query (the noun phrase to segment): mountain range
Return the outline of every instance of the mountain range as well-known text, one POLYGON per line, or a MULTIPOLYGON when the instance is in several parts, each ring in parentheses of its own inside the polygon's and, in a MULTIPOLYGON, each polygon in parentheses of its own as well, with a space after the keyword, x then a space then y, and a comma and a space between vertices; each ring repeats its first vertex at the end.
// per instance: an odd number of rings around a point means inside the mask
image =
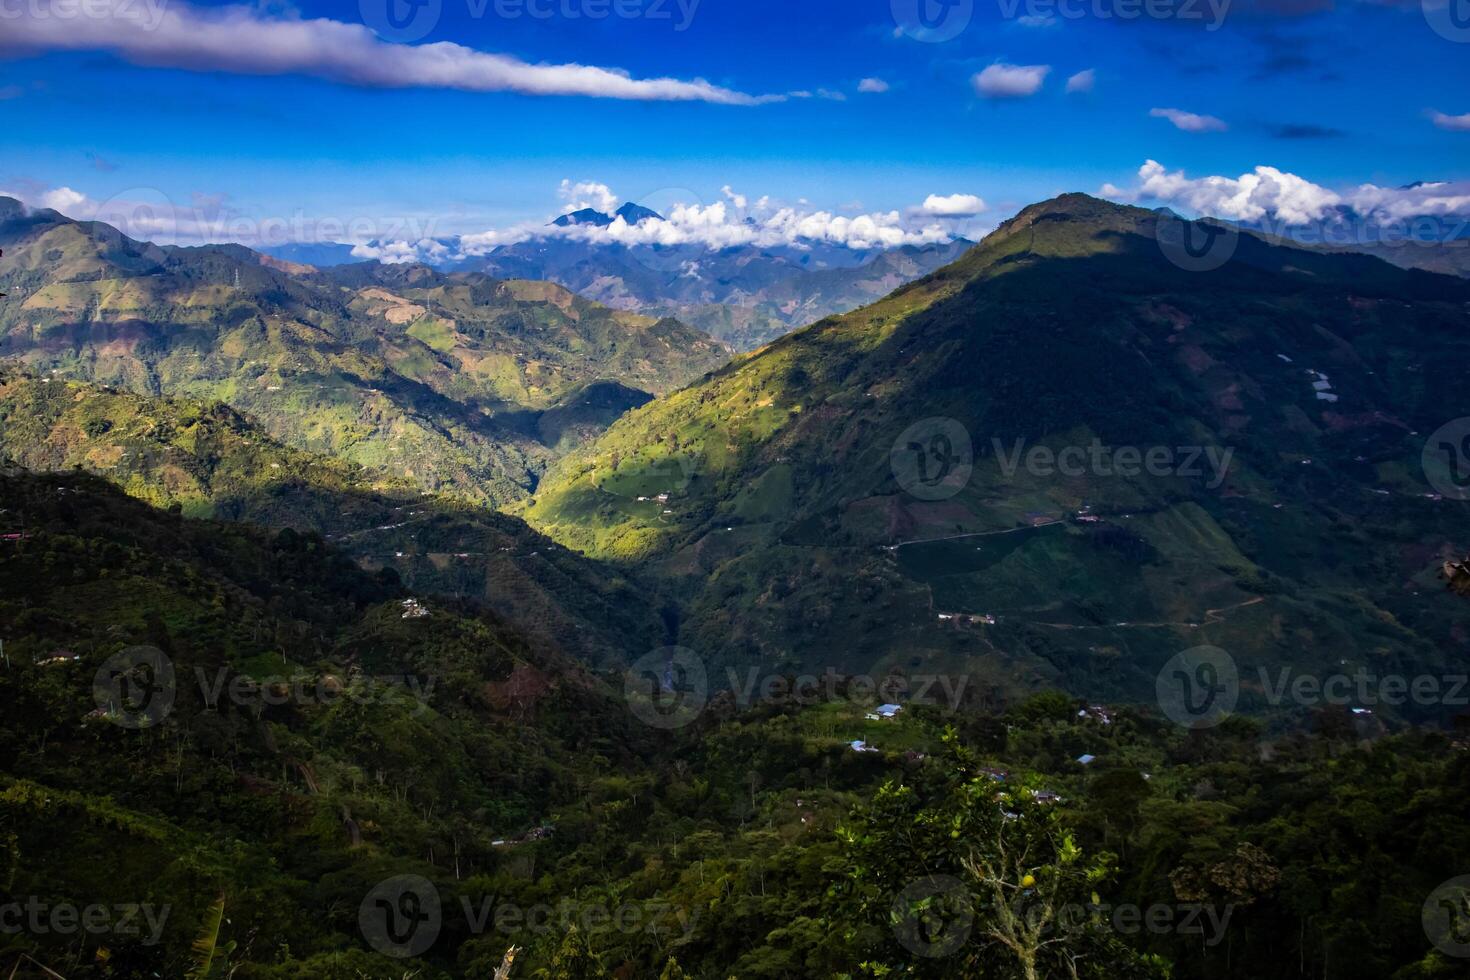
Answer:
POLYGON ((7 257, 0 288, 11 295, 0 314, 0 353, 35 368, 151 394, 182 395, 224 402, 254 417, 273 435, 292 445, 392 472, 426 489, 451 488, 476 501, 503 502, 525 493, 554 456, 653 394, 666 392, 725 362, 729 349, 676 320, 612 310, 547 282, 506 281, 471 272, 448 275, 423 266, 350 265, 323 270, 275 259, 239 246, 161 247, 127 238, 105 224, 73 221, 52 210, 26 211, 16 200, 0 199, 0 243, 7 257))
POLYGON ((507 620, 523 635, 591 665, 621 664, 637 657, 666 631, 657 593, 611 566, 582 556, 544 537, 515 518, 457 498, 427 495, 411 481, 351 463, 285 446, 228 406, 182 398, 151 397, 89 383, 34 376, 0 367, 0 457, 36 473, 84 471, 99 476, 147 504, 198 520, 237 522, 319 536, 345 557, 418 593, 472 599, 507 620))
MULTIPOLYGON (((954 260, 974 243, 960 237, 943 243, 860 249, 821 241, 765 247, 744 244, 714 249, 703 244, 624 244, 548 233, 482 252, 466 249, 460 238, 435 239, 433 249, 419 249, 425 260, 448 270, 475 270, 500 278, 548 280, 613 308, 659 317, 675 317, 742 351, 756 348, 799 326, 877 300, 899 286, 954 260)), ((629 226, 666 220, 654 211, 629 201, 610 213, 587 207, 562 215, 551 223, 555 229, 605 228, 620 218, 629 226)), ((264 248, 265 253, 284 260, 327 266, 358 262, 349 244, 290 244, 264 248)))
MULTIPOLYGON (((644 632, 674 635, 715 663, 878 670, 947 663, 1012 693, 1049 686, 1135 698, 1179 644, 1208 640, 1254 666, 1288 662, 1302 644, 1366 666, 1440 662, 1433 640, 1454 618, 1433 581, 1443 563, 1470 550, 1455 524, 1456 504, 1426 482, 1422 440, 1454 418, 1470 282, 1243 232, 1225 235, 1232 253, 1205 269, 1170 237, 1181 229, 1211 241, 1223 228, 1070 194, 1026 209, 957 260, 852 313, 827 317, 714 369, 729 353, 681 323, 613 311, 550 282, 372 263, 306 269, 235 247, 163 250, 48 213, 12 213, 0 229, 10 264, 0 348, 45 376, 12 383, 10 455, 41 468, 80 464, 161 505, 350 537, 360 559, 456 595, 487 594, 489 581, 453 556, 489 554, 473 513, 445 501, 418 516, 451 512, 428 544, 394 518, 422 491, 509 507, 545 535, 604 564, 579 570, 581 592, 594 595, 599 576, 633 575, 672 599, 650 599, 634 617, 644 632), (261 426, 242 446, 266 440, 356 465, 351 476, 269 456, 223 469, 272 490, 233 495, 210 473, 218 448, 179 461, 135 443, 159 415, 213 420, 212 432, 261 426), (913 487, 904 469, 957 466, 955 486, 913 487), (125 394, 182 396, 188 409, 115 408, 125 394), (338 507, 301 489, 322 484, 373 503, 338 507), (1112 466, 1119 448, 1165 461, 1151 470, 1112 466), (50 392, 74 379, 117 387, 78 389, 75 411, 50 392), (304 474, 286 496, 265 466, 304 474), (1059 471, 1056 459, 1088 460, 1080 471, 1059 471)), ((554 552, 501 525, 516 554, 554 552)))
MULTIPOLYGON (((1463 676, 1464 599, 1442 581, 1468 552, 1462 448, 1470 282, 1069 194, 1028 208, 957 260, 852 313, 827 317, 679 385, 669 373, 691 369, 662 343, 711 343, 677 322, 637 324, 553 284, 405 266, 286 267, 243 249, 163 250, 34 213, 2 222, 5 347, 19 356, 0 370, 0 867, 8 895, 61 908, 143 908, 153 933, 36 931, 0 936, 0 955, 52 975, 450 980, 470 976, 780 980, 795 976, 1074 976, 1098 980, 1444 977, 1456 968, 1422 909, 1462 850, 1470 730, 1452 702, 1320 703, 1271 696, 1297 677, 1463 676), (480 483, 441 485, 300 437, 299 422, 231 403, 236 374, 193 395, 180 349, 216 365, 313 358, 342 372, 339 393, 364 392, 346 363, 430 378, 472 404, 542 448, 550 468, 521 499, 492 510, 480 483), (1199 728, 1162 717, 1156 678, 1187 647, 1238 673, 1239 711, 1199 728), (1066 928, 1007 947, 993 933, 1033 911, 1036 883, 1078 913, 1066 928), (1226 910, 1206 939, 1185 928, 1129 933, 1108 909, 1226 910), (403 366, 423 351, 466 365, 503 353, 506 370, 453 379, 403 366), (972 887, 982 872, 1015 884, 995 901, 950 909, 929 886, 972 887), (583 394, 583 431, 557 420, 559 383, 583 394), (876 679, 908 688, 897 710, 879 714, 876 679), (703 668, 704 685, 672 676, 674 659, 703 668), (585 381, 600 366, 626 380, 585 381), (812 701, 812 674, 833 686, 812 701)), ((435 468, 460 435, 437 422, 421 452, 435 468)), ((425 397, 423 421, 454 415, 425 397)))
POLYGON ((819 321, 621 419, 597 439, 557 463, 521 510, 530 523, 572 547, 659 574, 684 601, 683 641, 714 662, 870 671, 948 664, 1002 691, 1053 685, 1097 697, 1145 697, 1169 656, 1202 643, 1226 648, 1245 669, 1447 669, 1452 655, 1439 638, 1467 637, 1436 570, 1467 547, 1462 504, 1426 480, 1425 439, 1464 413, 1462 366, 1470 361, 1470 283, 1350 254, 1325 254, 1242 233, 1220 239, 1234 251, 1206 264, 1178 246, 1180 231, 1210 242, 1221 229, 1073 194, 1024 209, 959 260, 863 309, 819 321), (946 475, 935 487, 913 482, 924 471, 946 475))

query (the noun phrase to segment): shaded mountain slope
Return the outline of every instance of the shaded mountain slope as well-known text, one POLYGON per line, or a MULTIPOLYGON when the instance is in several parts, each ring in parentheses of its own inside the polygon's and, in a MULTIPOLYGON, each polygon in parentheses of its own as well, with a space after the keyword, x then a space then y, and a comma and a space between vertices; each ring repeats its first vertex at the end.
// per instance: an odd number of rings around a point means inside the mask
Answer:
POLYGON ((1419 591, 1445 554, 1465 544, 1462 502, 1437 497, 1419 460, 1427 434, 1467 412, 1458 378, 1470 357, 1470 284, 1353 255, 1324 255, 1241 235, 1228 261, 1211 271, 1188 271, 1172 246, 1179 219, 1072 195, 1026 209, 958 261, 862 310, 821 321, 623 418, 594 444, 558 464, 524 512, 532 524, 574 547, 659 569, 686 589, 692 612, 684 636, 717 659, 863 667, 960 662, 997 687, 1060 682, 1078 691, 1145 696, 1161 663, 1179 649, 1208 641, 1231 649, 1242 663, 1442 664, 1454 614, 1440 590, 1419 591), (900 486, 891 455, 901 434, 932 417, 954 419, 973 444, 973 472, 943 499, 922 499, 900 486), (1087 461, 1092 445, 1136 448, 1129 474, 1087 461), (1080 472, 1027 463, 1035 448, 1083 451, 1080 472), (934 538, 1015 531, 1006 535, 938 542, 934 538), (1139 466, 1152 448, 1167 465, 1139 466))
MULTIPOLYGON (((183 519, 159 512, 86 475, 36 476, 0 472, 0 505, 6 526, 23 526, 23 538, 5 541, 0 578, 7 662, 0 676, 0 817, 6 829, 6 887, 54 901, 149 903, 166 908, 153 945, 146 930, 106 937, 106 957, 88 950, 75 975, 184 976, 190 945, 216 896, 228 893, 228 933, 239 940, 241 959, 304 961, 299 971, 253 975, 389 975, 390 961, 363 950, 356 909, 377 882, 411 868, 453 882, 514 867, 518 856, 496 846, 537 826, 610 770, 631 768, 652 752, 648 731, 631 718, 618 694, 555 648, 528 640, 491 613, 431 600, 416 608, 388 577, 368 575, 313 535, 183 519), (250 946, 256 935, 269 936, 268 949, 250 946)), ((70 936, 43 937, 58 957, 70 936)))
POLYGON ((593 664, 624 664, 664 641, 658 600, 613 567, 584 558, 550 541, 514 518, 453 500, 426 496, 406 480, 386 478, 378 472, 283 446, 229 408, 181 399, 148 398, 117 390, 0 372, 0 453, 35 471, 85 470, 104 477, 132 495, 161 508, 177 507, 186 516, 251 523, 323 534, 337 549, 373 570, 390 569, 393 579, 422 594, 467 596, 502 615, 524 635, 593 664))

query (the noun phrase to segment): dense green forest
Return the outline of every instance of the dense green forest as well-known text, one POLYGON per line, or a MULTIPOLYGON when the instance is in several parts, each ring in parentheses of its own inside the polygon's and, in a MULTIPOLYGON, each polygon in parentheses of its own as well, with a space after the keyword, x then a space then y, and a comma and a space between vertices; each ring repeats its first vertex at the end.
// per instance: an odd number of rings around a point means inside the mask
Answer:
POLYGON ((1470 732, 1367 728, 1343 709, 1304 713, 1292 731, 1270 732, 1242 717, 1208 730, 1184 730, 1153 711, 1091 706, 1056 692, 998 706, 974 695, 943 706, 912 703, 891 719, 872 720, 873 690, 841 679, 820 697, 714 698, 680 728, 646 724, 621 673, 595 673, 537 644, 476 604, 408 593, 392 573, 369 574, 314 534, 197 520, 152 508, 87 475, 34 476, 12 468, 0 481, 7 535, 0 567, 5 663, 0 678, 0 831, 4 901, 42 926, 1 932, 6 956, 21 953, 68 978, 149 976, 266 977, 490 977, 513 946, 512 977, 1048 976, 1429 978, 1466 975, 1451 937, 1427 935, 1421 915, 1439 885, 1463 871, 1470 732), (384 907, 434 933, 426 946, 373 916, 384 907), (89 929, 54 910, 100 907, 89 929))

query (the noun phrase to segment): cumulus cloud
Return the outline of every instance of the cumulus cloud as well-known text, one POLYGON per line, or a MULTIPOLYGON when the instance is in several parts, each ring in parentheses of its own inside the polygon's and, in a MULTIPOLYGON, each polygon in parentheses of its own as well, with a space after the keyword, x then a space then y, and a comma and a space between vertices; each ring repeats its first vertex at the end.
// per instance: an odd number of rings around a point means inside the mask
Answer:
POLYGON ((1133 192, 1123 192, 1111 187, 1115 195, 1179 205, 1200 214, 1233 220, 1254 221, 1276 216, 1291 224, 1313 222, 1341 203, 1341 197, 1332 191, 1292 174, 1267 166, 1256 167, 1253 172, 1233 178, 1216 176, 1189 179, 1182 170, 1170 172, 1156 161, 1148 159, 1138 172, 1139 184, 1133 192))
POLYGON ((558 195, 564 203, 563 213, 591 208, 603 212, 612 212, 621 201, 606 184, 593 182, 580 182, 574 183, 568 179, 563 179, 558 190, 558 195))
POLYGON ((1225 122, 1216 117, 1189 112, 1173 108, 1154 108, 1150 110, 1151 117, 1168 119, 1179 130, 1195 133, 1224 131, 1228 128, 1225 122))
POLYGON ((1095 69, 1087 69, 1070 76, 1067 80, 1065 88, 1066 93, 1084 93, 1093 91, 1096 79, 1095 69))
POLYGON ((872 77, 867 77, 860 80, 857 90, 861 93, 883 93, 889 91, 890 87, 888 83, 880 78, 872 77))
POLYGON ((506 91, 538 96, 581 96, 632 100, 693 101, 743 106, 779 100, 782 96, 757 96, 717 86, 702 79, 634 78, 624 70, 579 64, 531 64, 511 56, 481 51, 450 42, 409 45, 383 42, 365 25, 324 18, 309 19, 268 13, 253 5, 196 7, 180 0, 166 4, 118 0, 88 0, 88 16, 65 15, 54 7, 64 0, 31 0, 19 17, 7 18, 0 36, 0 56, 21 56, 48 51, 104 51, 143 66, 256 75, 304 74, 350 85, 383 88, 439 88, 478 92, 506 91))
POLYGON ((1430 117, 1434 125, 1442 129, 1453 131, 1470 131, 1470 113, 1456 116, 1437 111, 1431 111, 1430 117))
POLYGON ((1040 90, 1051 69, 1049 65, 1020 66, 1007 64, 993 64, 972 77, 972 84, 977 94, 987 98, 1019 98, 1031 96, 1040 90))
POLYGON ((1127 190, 1108 183, 1101 190, 1103 196, 1126 201, 1150 201, 1180 207, 1198 214, 1249 223, 1275 222, 1294 227, 1335 219, 1345 209, 1372 223, 1387 224, 1424 216, 1448 218, 1470 216, 1470 183, 1429 182, 1391 189, 1367 183, 1339 192, 1271 166, 1261 166, 1237 177, 1213 176, 1190 178, 1181 170, 1169 172, 1159 163, 1150 159, 1139 169, 1137 185, 1127 190))
POLYGON ((43 193, 39 202, 42 207, 49 208, 71 216, 78 212, 85 213, 90 209, 95 208, 95 203, 90 201, 85 194, 74 190, 69 187, 63 186, 43 193))
MULTIPOLYGON (((907 218, 897 210, 851 215, 809 209, 804 201, 785 206, 764 195, 753 202, 727 185, 721 190, 724 199, 708 204, 697 201, 677 203, 663 209, 664 220, 646 219, 632 226, 619 216, 607 226, 585 225, 553 226, 543 222, 527 222, 458 237, 448 258, 463 258, 487 254, 497 247, 526 241, 558 239, 613 246, 697 246, 714 249, 745 245, 760 247, 806 247, 817 242, 861 249, 950 241, 954 234, 941 223, 940 217, 965 217, 969 208, 984 207, 980 199, 961 194, 943 198, 931 195, 930 201, 947 202, 951 213, 943 214, 916 208, 907 218)), ((353 251, 357 257, 393 262, 430 260, 428 248, 441 242, 405 240, 364 244, 353 251)))
POLYGON ((983 199, 974 195, 956 193, 947 196, 929 195, 918 209, 925 214, 944 218, 972 217, 984 211, 987 207, 983 199))

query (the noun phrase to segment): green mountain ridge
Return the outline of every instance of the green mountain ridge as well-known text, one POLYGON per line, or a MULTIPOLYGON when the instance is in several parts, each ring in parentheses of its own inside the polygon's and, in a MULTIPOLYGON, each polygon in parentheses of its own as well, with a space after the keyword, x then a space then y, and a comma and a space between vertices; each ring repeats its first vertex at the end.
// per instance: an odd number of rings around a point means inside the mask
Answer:
POLYGON ((194 517, 320 534, 369 570, 389 570, 391 578, 422 594, 471 597, 512 623, 524 635, 593 665, 624 664, 664 642, 660 599, 616 569, 584 558, 546 539, 515 518, 451 498, 428 496, 409 481, 281 445, 226 405, 142 396, 72 381, 48 380, 0 369, 0 454, 35 472, 91 471, 145 502, 194 517))
POLYGON ((1328 657, 1378 670, 1390 664, 1447 669, 1455 609, 1431 583, 1435 562, 1466 547, 1460 501, 1432 499, 1420 460, 1426 435, 1465 412, 1458 375, 1469 360, 1470 284, 1353 255, 1327 255, 1240 235, 1218 269, 1188 272, 1189 257, 1170 253, 1179 230, 1206 231, 1169 216, 1069 194, 1023 210, 959 260, 864 309, 818 322, 622 418, 595 442, 557 463, 522 512, 533 525, 574 548, 655 571, 682 593, 688 608, 681 640, 715 662, 865 669, 962 667, 1003 691, 1054 685, 1097 697, 1146 697, 1169 655, 1205 642, 1229 649, 1246 670, 1328 657), (934 416, 956 420, 973 444, 973 473, 947 499, 923 500, 900 488, 890 456, 900 433, 934 416), (1174 465, 1159 473, 1037 472, 1015 450, 1084 451, 1093 446, 1164 450, 1174 465), (667 502, 639 502, 662 489, 667 502))
POLYGON ((445 276, 425 267, 349 266, 322 272, 233 246, 165 248, 130 239, 104 224, 71 221, 53 211, 27 212, 8 198, 0 210, 0 290, 10 295, 0 309, 0 356, 19 359, 33 369, 112 384, 143 394, 182 395, 225 403, 253 417, 281 441, 407 478, 427 490, 450 489, 475 501, 504 502, 526 493, 555 455, 603 426, 639 398, 635 391, 666 392, 723 363, 728 351, 704 335, 679 323, 609 310, 550 284, 496 280, 476 274, 445 276))

